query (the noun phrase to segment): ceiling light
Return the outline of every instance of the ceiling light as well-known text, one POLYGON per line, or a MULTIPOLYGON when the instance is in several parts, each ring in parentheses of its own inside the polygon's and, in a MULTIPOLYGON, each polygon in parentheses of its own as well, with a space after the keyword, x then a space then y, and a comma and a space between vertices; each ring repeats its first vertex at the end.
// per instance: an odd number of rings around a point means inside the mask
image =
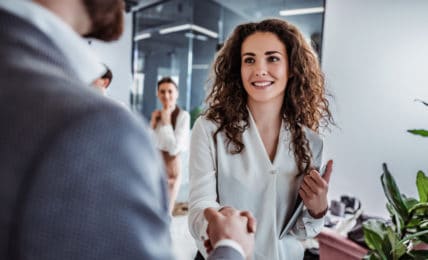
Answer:
POLYGON ((309 8, 295 9, 283 10, 279 12, 281 16, 290 16, 307 14, 322 13, 324 12, 324 7, 315 7, 313 8, 309 8))
POLYGON ((210 30, 203 27, 192 24, 184 24, 180 25, 166 28, 159 30, 160 35, 161 34, 167 34, 171 33, 176 32, 187 30, 191 30, 204 34, 213 38, 218 38, 218 33, 215 32, 210 30))
POLYGON ((167 34, 180 31, 187 30, 191 28, 191 24, 182 24, 184 25, 180 25, 166 28, 159 30, 159 33, 162 34, 167 34))
POLYGON ((149 38, 151 37, 151 34, 149 33, 143 33, 139 34, 135 36, 134 37, 134 41, 137 41, 149 38))

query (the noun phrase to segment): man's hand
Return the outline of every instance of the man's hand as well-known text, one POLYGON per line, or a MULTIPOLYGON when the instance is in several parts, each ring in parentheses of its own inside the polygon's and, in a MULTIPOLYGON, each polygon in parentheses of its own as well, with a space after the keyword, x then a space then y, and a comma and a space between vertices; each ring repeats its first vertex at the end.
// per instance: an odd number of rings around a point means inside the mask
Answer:
POLYGON ((333 161, 329 160, 327 163, 325 172, 322 178, 319 173, 315 170, 311 170, 309 174, 304 177, 299 192, 304 204, 308 209, 311 216, 315 218, 320 218, 324 216, 327 211, 328 207, 328 202, 327 198, 328 186, 330 179, 332 171, 333 165, 333 161))
POLYGON ((242 248, 246 258, 247 258, 253 254, 254 246, 254 238, 256 226, 256 220, 249 212, 245 211, 241 212, 229 207, 222 209, 221 213, 212 208, 208 208, 204 210, 204 215, 208 222, 207 232, 210 240, 205 241, 205 247, 207 248, 207 252, 210 253, 217 242, 223 239, 231 239, 238 243, 242 248))

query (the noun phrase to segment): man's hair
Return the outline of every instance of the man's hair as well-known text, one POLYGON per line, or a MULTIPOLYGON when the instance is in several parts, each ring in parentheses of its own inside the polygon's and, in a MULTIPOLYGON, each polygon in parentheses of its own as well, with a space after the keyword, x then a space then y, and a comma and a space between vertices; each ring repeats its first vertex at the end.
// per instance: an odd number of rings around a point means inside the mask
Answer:
POLYGON ((178 90, 178 86, 175 82, 171 77, 164 77, 160 79, 157 84, 157 89, 159 89, 159 86, 164 83, 172 83, 178 90))

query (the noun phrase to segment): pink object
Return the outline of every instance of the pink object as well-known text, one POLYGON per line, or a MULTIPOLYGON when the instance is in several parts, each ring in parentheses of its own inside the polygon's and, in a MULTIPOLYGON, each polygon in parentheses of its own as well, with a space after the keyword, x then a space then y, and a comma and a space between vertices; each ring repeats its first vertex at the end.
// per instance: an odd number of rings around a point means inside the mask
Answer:
POLYGON ((327 229, 323 229, 323 230, 317 237, 319 244, 320 260, 351 260, 355 259, 361 260, 365 256, 368 251, 367 249, 362 247, 354 242, 339 234, 333 231, 327 229))

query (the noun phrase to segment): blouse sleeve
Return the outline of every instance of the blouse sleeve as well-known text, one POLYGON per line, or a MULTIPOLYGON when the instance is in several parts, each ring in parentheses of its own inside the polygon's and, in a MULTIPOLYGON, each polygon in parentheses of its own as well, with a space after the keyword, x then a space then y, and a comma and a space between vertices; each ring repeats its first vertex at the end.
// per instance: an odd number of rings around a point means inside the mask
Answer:
POLYGON ((190 117, 189 113, 185 111, 181 111, 180 114, 181 114, 177 119, 175 130, 175 132, 171 125, 165 125, 159 126, 156 131, 156 139, 157 146, 160 150, 167 151, 171 155, 176 155, 181 152, 187 150, 189 144, 190 128, 190 117))
POLYGON ((212 207, 217 209, 221 207, 216 201, 217 196, 216 189, 216 167, 215 160, 216 152, 214 146, 213 137, 208 133, 204 127, 209 122, 201 118, 199 118, 193 127, 190 146, 189 161, 189 181, 190 185, 189 200, 189 231, 196 240, 203 240, 207 239, 206 233, 207 223, 203 215, 204 208, 212 207))

